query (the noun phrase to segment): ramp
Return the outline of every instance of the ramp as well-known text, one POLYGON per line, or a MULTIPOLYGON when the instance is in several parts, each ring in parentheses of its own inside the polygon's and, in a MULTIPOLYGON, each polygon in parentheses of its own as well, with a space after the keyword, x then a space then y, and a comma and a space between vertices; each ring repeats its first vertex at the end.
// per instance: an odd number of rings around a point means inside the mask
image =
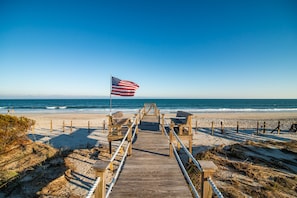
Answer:
POLYGON ((159 117, 154 115, 145 115, 141 121, 139 128, 140 130, 133 145, 133 151, 132 156, 128 157, 119 178, 110 195, 111 198, 134 197, 186 197, 192 197, 190 190, 186 182, 175 158, 169 158, 169 144, 165 135, 162 135, 159 129, 159 117))

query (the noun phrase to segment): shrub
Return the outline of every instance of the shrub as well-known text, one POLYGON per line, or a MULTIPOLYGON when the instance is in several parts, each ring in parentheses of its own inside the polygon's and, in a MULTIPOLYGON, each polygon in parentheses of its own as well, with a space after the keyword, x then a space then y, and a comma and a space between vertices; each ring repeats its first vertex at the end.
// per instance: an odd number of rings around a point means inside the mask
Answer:
POLYGON ((26 133, 35 123, 35 121, 25 117, 19 117, 8 115, 0 115, 0 153, 6 150, 6 148, 15 143, 26 138, 26 133))

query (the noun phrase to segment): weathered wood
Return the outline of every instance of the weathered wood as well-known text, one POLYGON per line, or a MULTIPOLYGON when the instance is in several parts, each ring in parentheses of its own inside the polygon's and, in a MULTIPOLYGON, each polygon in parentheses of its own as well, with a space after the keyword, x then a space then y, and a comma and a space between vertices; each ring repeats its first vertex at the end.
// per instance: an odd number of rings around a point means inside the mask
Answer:
POLYGON ((63 119, 63 122, 62 131, 65 132, 65 121, 63 119))
MULTIPOLYGON (((191 193, 183 176, 175 158, 169 158, 169 154, 168 141, 165 135, 162 135, 161 131, 152 131, 147 129, 139 131, 137 136, 137 140, 133 145, 133 156, 128 158, 118 180, 109 197, 113 198, 122 197, 192 197, 191 193)), ((145 123, 147 128, 147 120, 153 120, 152 116, 144 116, 145 123)), ((155 121, 159 119, 155 117, 155 121)))
POLYGON ((192 133, 192 114, 191 114, 187 112, 181 111, 177 111, 176 117, 175 118, 171 118, 171 122, 175 125, 174 126, 178 127, 178 135, 191 135, 192 133), (185 134, 185 132, 187 129, 188 134, 185 134))
POLYGON ((121 140, 124 136, 129 128, 123 126, 126 126, 127 124, 131 124, 129 118, 123 118, 123 113, 120 111, 118 111, 109 116, 109 121, 108 125, 109 133, 107 137, 109 144, 109 153, 111 157, 112 150, 111 145, 112 147, 112 141, 121 140))
POLYGON ((212 177, 212 176, 217 169, 217 166, 211 161, 209 161, 199 160, 199 164, 201 165, 202 170, 201 181, 202 179, 201 196, 203 198, 211 198, 212 196, 212 190, 210 185, 208 181, 207 180, 208 177, 212 177))
POLYGON ((96 186, 95 194, 95 198, 105 198, 106 192, 106 188, 105 175, 107 168, 108 167, 110 163, 108 162, 102 161, 98 161, 94 164, 93 168, 95 171, 96 177, 100 177, 100 181, 97 187, 96 186))
POLYGON ((72 132, 72 125, 73 127, 72 123, 72 119, 71 121, 70 132, 72 132))

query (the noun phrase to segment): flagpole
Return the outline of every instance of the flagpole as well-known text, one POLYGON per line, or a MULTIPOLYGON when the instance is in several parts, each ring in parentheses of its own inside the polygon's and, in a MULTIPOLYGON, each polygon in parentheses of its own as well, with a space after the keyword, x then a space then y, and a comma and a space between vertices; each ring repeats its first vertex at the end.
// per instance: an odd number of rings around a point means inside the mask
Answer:
POLYGON ((111 116, 112 102, 111 96, 112 86, 112 77, 111 75, 110 82, 110 114, 111 116))

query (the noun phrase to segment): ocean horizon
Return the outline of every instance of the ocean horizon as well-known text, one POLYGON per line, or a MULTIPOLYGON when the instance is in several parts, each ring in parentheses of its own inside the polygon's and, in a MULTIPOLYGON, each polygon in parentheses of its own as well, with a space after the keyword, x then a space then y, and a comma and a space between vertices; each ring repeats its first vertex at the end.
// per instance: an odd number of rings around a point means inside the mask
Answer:
MULTIPOLYGON (((118 99, 112 99, 112 112, 117 111, 130 112, 137 112, 146 103, 156 103, 158 107, 162 112, 169 113, 174 113, 179 110, 195 113, 212 112, 297 112, 297 99, 122 99, 116 98, 118 99)), ((108 114, 110 110, 110 99, 0 99, 0 113, 6 113, 12 109, 15 113, 73 113, 77 112, 82 113, 93 113, 108 114)))

